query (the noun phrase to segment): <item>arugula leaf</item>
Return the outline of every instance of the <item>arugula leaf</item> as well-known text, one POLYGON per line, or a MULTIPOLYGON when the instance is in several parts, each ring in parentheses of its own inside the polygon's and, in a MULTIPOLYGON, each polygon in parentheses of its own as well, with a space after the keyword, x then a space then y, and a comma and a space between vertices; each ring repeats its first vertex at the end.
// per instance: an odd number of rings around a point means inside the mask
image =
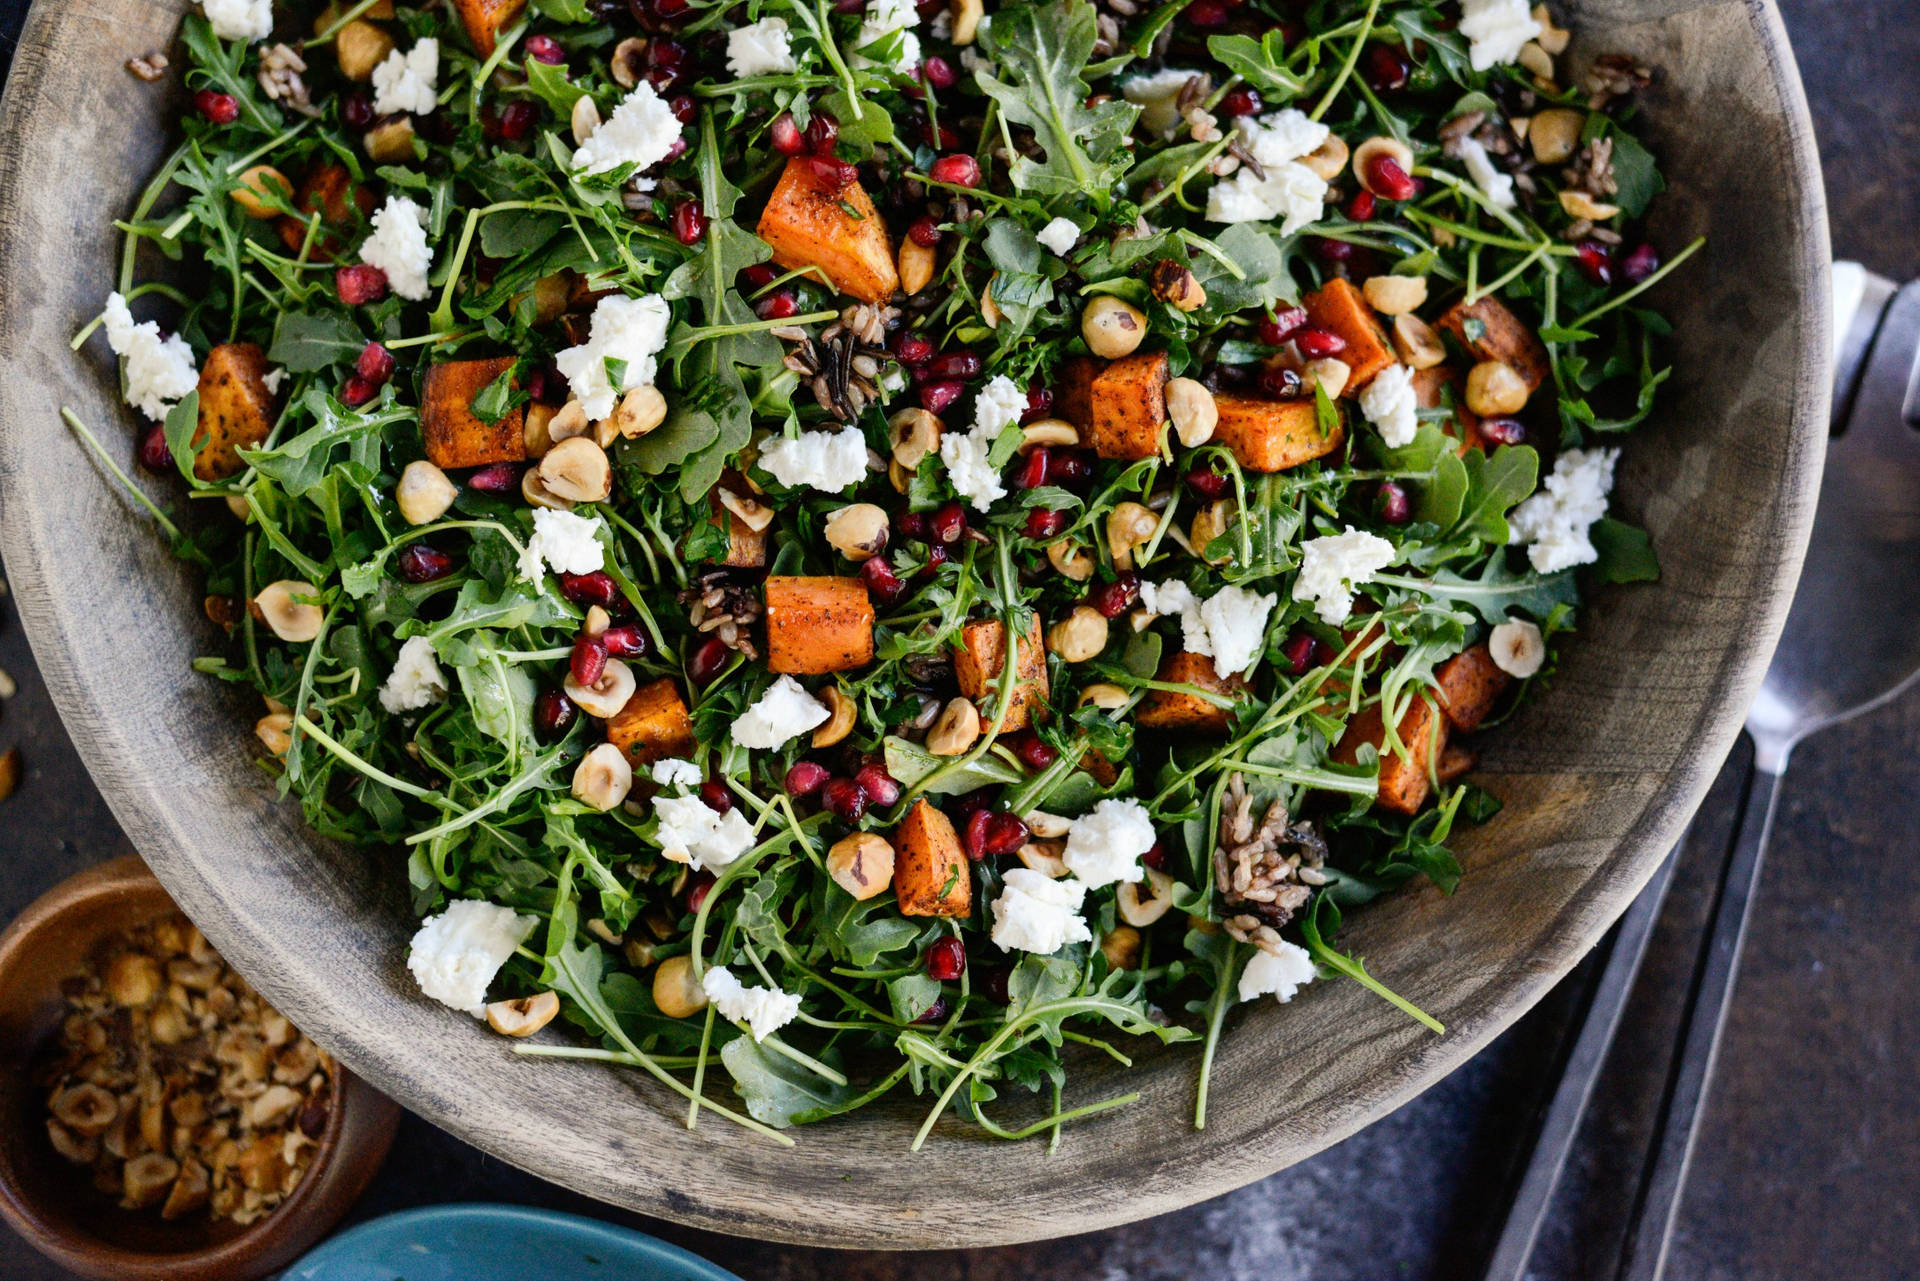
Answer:
MULTIPOLYGON (((980 757, 963 767, 949 772, 926 788, 930 795, 958 795, 992 784, 1016 784, 1026 779, 1022 770, 990 755, 980 757)), ((952 762, 944 758, 936 756, 910 741, 889 736, 884 743, 888 774, 910 789, 952 762)))
POLYGON ((1434 601, 1464 605, 1476 612, 1486 623, 1496 625, 1505 621, 1511 610, 1519 609, 1544 619, 1556 605, 1575 603, 1578 589, 1573 570, 1543 576, 1531 570, 1509 570, 1504 553, 1491 556, 1478 578, 1467 578, 1448 570, 1440 570, 1427 582, 1412 585, 1434 601))
POLYGON ((992 24, 981 35, 996 66, 978 68, 974 76, 982 91, 994 99, 1007 120, 1032 130, 1046 158, 1042 162, 1021 154, 1012 163, 1008 174, 1016 189, 1054 196, 1086 196, 1102 207, 1110 203, 1114 186, 1127 169, 1126 139, 1140 108, 1117 98, 1088 107, 1091 89, 1081 75, 1097 38, 1095 8, 1081 0, 1056 0, 1044 5, 1030 4, 996 10, 992 24), (996 79, 990 70, 1001 71, 1008 79, 996 79))
POLYGON ((728 1042, 720 1049, 720 1058, 734 1082, 751 1117, 779 1129, 825 1115, 829 1115, 855 1097, 851 1086, 838 1085, 784 1056, 770 1052, 743 1034, 728 1042))
POLYGON ((1613 172, 1617 185, 1614 201, 1628 218, 1640 218, 1654 198, 1666 188, 1652 153, 1631 134, 1615 124, 1607 129, 1607 136, 1611 139, 1613 172))
POLYGON ((163 435, 177 470, 185 478, 193 481, 196 458, 194 439, 199 435, 198 406, 198 389, 185 396, 168 411, 163 424, 163 435))
POLYGON ((1214 35, 1207 40, 1207 47, 1214 57, 1261 92, 1269 106, 1278 106, 1299 96, 1306 89, 1307 81, 1287 67, 1288 54, 1285 33, 1276 25, 1261 39, 1243 35, 1214 35))
POLYGON ((1517 504, 1533 492, 1537 485, 1539 462, 1538 453, 1530 446, 1499 446, 1491 457, 1478 450, 1469 450, 1464 462, 1466 486, 1461 514, 1453 530, 1454 536, 1475 538, 1502 548, 1510 538, 1506 515, 1517 504))
POLYGON ((335 312, 287 311, 278 317, 267 359, 293 373, 315 372, 337 364, 351 363, 366 345, 367 339, 351 316, 335 312))
POLYGON ((1599 555, 1593 569, 1599 581, 1614 583, 1656 581, 1660 575, 1660 567, 1649 537, 1643 530, 1610 517, 1606 517, 1594 523, 1589 532, 1589 537, 1599 555))

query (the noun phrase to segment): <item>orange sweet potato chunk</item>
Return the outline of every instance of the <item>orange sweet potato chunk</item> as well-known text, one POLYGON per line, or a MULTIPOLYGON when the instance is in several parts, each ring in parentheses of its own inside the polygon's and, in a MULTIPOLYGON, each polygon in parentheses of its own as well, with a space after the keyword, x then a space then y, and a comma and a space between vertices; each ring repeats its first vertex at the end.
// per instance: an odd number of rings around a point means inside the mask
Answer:
POLYGON ((1439 783, 1444 787, 1450 787, 1476 767, 1478 759, 1475 752, 1456 743, 1449 742, 1438 760, 1436 771, 1439 783))
POLYGON ((454 0, 454 6, 476 52, 483 58, 491 56, 495 49, 500 31, 515 21, 526 7, 526 0, 454 0))
POLYGON ((1313 399, 1272 401, 1221 393, 1215 396, 1218 418, 1214 439, 1228 446, 1243 469, 1265 473, 1286 470, 1333 452, 1344 440, 1344 427, 1338 423, 1328 435, 1321 435, 1313 399))
POLYGON ((867 194, 857 183, 837 190, 814 175, 804 156, 790 159, 757 225, 756 232, 773 250, 773 262, 786 269, 810 269, 834 289, 867 302, 883 302, 900 287, 893 252, 885 226, 867 194))
POLYGON ((971 911, 971 881, 967 860, 954 825, 945 814, 923 798, 916 801, 894 834, 896 854, 894 882, 900 913, 909 916, 966 917, 971 911))
POLYGON ((823 674, 860 667, 872 661, 874 654, 873 628, 875 612, 864 583, 859 578, 831 576, 770 576, 765 583, 768 669, 776 674, 823 674))
POLYGON ((1054 413, 1077 428, 1085 440, 1093 427, 1093 384, 1102 369, 1102 363, 1093 357, 1077 356, 1064 360, 1056 372, 1054 382, 1054 413))
MULTIPOLYGON (((954 650, 955 675, 962 693, 978 705, 983 721, 989 721, 993 712, 985 700, 1002 675, 1006 658, 1003 625, 999 619, 974 620, 962 626, 961 644, 954 650)), ((1014 692, 1002 728, 1003 733, 1025 729, 1037 718, 1044 718, 1049 691, 1046 657, 1039 618, 1036 613, 1026 634, 1017 645, 1014 692)))
MULTIPOLYGON (((374 194, 367 186, 354 183, 348 170, 340 164, 322 164, 312 168, 302 178, 294 195, 294 208, 318 214, 324 227, 348 230, 358 218, 369 218, 376 204, 374 194)), ((305 241, 307 226, 305 221, 283 215, 275 220, 275 226, 289 253, 298 253, 305 241)), ((314 253, 320 257, 336 257, 345 247, 340 237, 324 230, 315 238, 314 253)))
POLYGON ((1442 316, 1436 327, 1454 336, 1478 361, 1496 360, 1504 362, 1516 371, 1531 392, 1538 389, 1551 375, 1550 359, 1547 350, 1534 331, 1520 320, 1499 300, 1487 296, 1468 306, 1464 301, 1457 303, 1442 316))
POLYGON ((1169 376, 1169 362, 1165 352, 1137 353, 1112 361, 1091 380, 1091 419, 1082 436, 1102 458, 1131 461, 1151 457, 1158 453, 1168 416, 1164 393, 1169 376))
POLYGON ((1437 409, 1447 407, 1450 394, 1453 423, 1442 429, 1459 440, 1456 453, 1462 456, 1482 442, 1477 430, 1479 417, 1466 408, 1464 400, 1464 374, 1453 366, 1439 365, 1412 372, 1411 383, 1419 409, 1437 409))
POLYGON ((203 481, 214 481, 235 475, 245 468, 237 449, 258 446, 269 434, 273 420, 273 396, 265 382, 269 367, 264 351, 255 343, 220 344, 211 350, 203 364, 198 381, 198 410, 194 475, 203 481))
MULTIPOLYGON (((1168 733, 1225 733, 1229 727, 1229 710, 1190 693, 1154 689, 1139 704, 1136 721, 1141 728, 1168 733)), ((1221 677, 1211 658, 1182 650, 1163 660, 1156 679, 1162 682, 1190 685, 1202 690, 1238 699, 1247 693, 1248 685, 1242 677, 1221 677)))
POLYGON ((1331 759, 1339 764, 1356 765, 1360 746, 1370 744, 1380 752, 1377 807, 1408 816, 1419 810, 1431 792, 1429 767, 1436 764, 1447 742, 1449 724, 1430 701, 1416 697, 1397 725, 1399 740, 1409 748, 1408 760, 1384 748, 1385 738, 1384 718, 1377 701, 1355 716, 1331 754, 1331 759))
POLYGON ((1380 372, 1397 361, 1388 336, 1358 288, 1344 278, 1336 277, 1303 299, 1310 323, 1337 334, 1347 344, 1339 357, 1352 371, 1342 392, 1342 397, 1353 398, 1380 372))
POLYGON ((634 767, 643 767, 665 758, 690 756, 696 747, 688 709, 671 678, 662 678, 636 689, 622 709, 606 722, 607 739, 622 751, 634 767))
POLYGON ((1512 678, 1495 664, 1489 646, 1482 642, 1443 662, 1434 672, 1439 689, 1436 698, 1448 721, 1458 730, 1469 732, 1478 727, 1511 683, 1512 678))
POLYGON ((481 391, 515 363, 511 355, 494 358, 448 362, 430 367, 423 388, 421 423, 426 455, 431 462, 444 469, 472 468, 500 462, 516 462, 525 459, 524 406, 517 406, 491 424, 473 415, 472 404, 481 391))

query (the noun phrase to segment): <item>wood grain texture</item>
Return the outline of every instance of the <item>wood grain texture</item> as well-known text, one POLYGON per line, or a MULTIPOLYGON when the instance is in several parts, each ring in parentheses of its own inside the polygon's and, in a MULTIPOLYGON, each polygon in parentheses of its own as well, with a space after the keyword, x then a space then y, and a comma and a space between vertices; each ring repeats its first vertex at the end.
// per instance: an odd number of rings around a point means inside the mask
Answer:
MULTIPOLYGON (((1513 1020, 1590 947, 1664 854, 1725 754, 1770 650, 1797 574, 1824 438, 1828 378, 1824 209, 1803 105, 1772 4, 1588 4, 1607 18, 1588 44, 1633 52, 1664 68, 1647 113, 1675 189, 1658 214, 1662 244, 1711 231, 1709 247, 1658 301, 1676 317, 1679 369, 1659 420, 1637 436, 1621 468, 1620 507, 1651 529, 1666 567, 1661 584, 1601 593, 1549 699, 1492 744, 1485 762, 1509 808, 1465 844, 1471 873, 1456 897, 1408 892, 1359 917, 1348 939, 1376 972, 1450 1024, 1434 1039, 1351 985, 1326 984, 1284 1010, 1269 1005, 1237 1015, 1219 1059, 1207 1131, 1188 1127, 1196 1056, 1182 1049, 1150 1052, 1124 1082, 1142 1101, 1071 1131, 1055 1158, 943 1129, 918 1158, 905 1151, 917 1104, 801 1131, 791 1151, 710 1122, 690 1134, 662 1091, 597 1069, 517 1060, 496 1037, 419 999, 401 967, 407 922, 400 862, 320 843, 263 787, 246 742, 250 710, 186 671, 204 642, 195 586, 57 420, 64 403, 124 452, 135 430, 97 340, 77 361, 65 345, 112 285, 110 228, 167 143, 155 89, 118 72, 124 57, 167 42, 182 6, 133 0, 73 0, 34 8, 0 115, 0 219, 11 245, 0 265, 0 352, 13 368, 56 372, 0 381, 0 542, 41 667, 81 751, 123 825, 183 907, 271 1000, 355 1070, 456 1134, 512 1162, 604 1200, 721 1231, 826 1244, 914 1247, 998 1243, 1088 1230, 1183 1206, 1256 1179, 1354 1132, 1441 1078, 1513 1020)), ((1081 1100, 1117 1092, 1116 1078, 1088 1065, 1073 1086, 1081 1100)))

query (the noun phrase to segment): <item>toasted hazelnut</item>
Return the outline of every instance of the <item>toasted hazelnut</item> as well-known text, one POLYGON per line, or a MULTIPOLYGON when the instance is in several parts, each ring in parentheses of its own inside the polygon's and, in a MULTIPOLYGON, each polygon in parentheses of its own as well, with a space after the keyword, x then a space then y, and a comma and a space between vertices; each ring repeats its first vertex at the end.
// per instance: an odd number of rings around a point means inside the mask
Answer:
POLYGON ((1097 610, 1083 604, 1076 607, 1066 618, 1056 623, 1047 631, 1047 648, 1068 663, 1084 662, 1096 657, 1106 646, 1109 634, 1108 620, 1097 610))
POLYGON ((1069 873, 1063 858, 1064 842, 1057 840, 1038 840, 1023 844, 1016 853, 1022 865, 1052 879, 1060 879, 1069 873))
POLYGON ((583 93, 575 102, 570 114, 570 131, 576 145, 583 145, 600 127, 602 120, 596 104, 591 95, 583 93))
POLYGON ((486 1007, 486 1018, 490 1028, 503 1035, 518 1038, 532 1035, 547 1026, 560 1010, 559 997, 553 991, 542 991, 532 996, 489 1003, 486 1007))
POLYGON ((279 639, 292 643, 311 642, 319 634, 324 616, 321 605, 313 602, 320 594, 311 584, 297 580, 279 580, 261 589, 254 599, 254 607, 259 616, 279 639))
POLYGON ((858 703, 835 686, 826 686, 817 697, 830 711, 829 719, 813 731, 811 742, 816 749, 832 746, 842 741, 849 735, 857 720, 858 703))
POLYGON ((1213 393, 1203 384, 1192 378, 1181 377, 1169 381, 1164 390, 1168 415, 1182 444, 1191 448, 1204 444, 1213 437, 1218 421, 1218 407, 1213 393))
POLYGON ((771 507, 760 502, 752 496, 724 487, 717 489, 718 502, 753 533, 760 533, 771 525, 775 514, 771 507))
POLYGON ((678 955, 661 962, 655 972, 652 987, 653 1002, 664 1016, 677 1019, 691 1016, 708 1006, 708 999, 702 987, 693 975, 691 958, 686 955, 678 955))
POLYGON ((133 1157, 122 1169, 122 1192, 125 1203, 134 1208, 143 1208, 157 1204, 163 1199, 179 1172, 179 1164, 172 1158, 152 1152, 133 1157))
POLYGON ((269 1128, 278 1126, 291 1119, 304 1100, 300 1092, 284 1084, 273 1084, 250 1101, 246 1110, 249 1123, 257 1128, 269 1128))
POLYGON ((577 765, 572 780, 571 791, 573 796, 594 809, 604 812, 617 808, 625 799, 632 786, 632 769, 623 752, 612 743, 601 743, 587 753, 577 765))
POLYGON ((922 407, 903 408, 889 418, 889 435, 893 460, 909 472, 915 470, 924 459, 938 448, 944 428, 942 420, 922 407))
POLYGON ((1158 921, 1172 907, 1174 882, 1171 876, 1151 868, 1146 868, 1144 881, 1120 885, 1116 895, 1116 908, 1122 920, 1130 925, 1144 928, 1158 921))
POLYGON ((142 953, 128 951, 114 957, 104 974, 104 984, 107 995, 117 1005, 124 1008, 143 1008, 151 1004, 161 991, 164 981, 159 961, 142 953))
POLYGON ((1531 10, 1531 16, 1540 27, 1542 32, 1535 39, 1547 53, 1557 56, 1565 52, 1571 40, 1571 31, 1556 26, 1547 4, 1535 4, 1531 10))
POLYGON ((538 465, 540 477, 547 490, 558 497, 575 502, 600 502, 610 495, 612 487, 611 465, 604 450, 593 440, 583 436, 574 436, 557 442, 538 465))
POLYGON ((1606 221, 1618 215, 1621 209, 1616 205, 1597 201, 1585 192, 1568 190, 1559 193, 1558 200, 1564 211, 1572 218, 1600 222, 1606 221))
POLYGON ((1387 274, 1368 277, 1363 286, 1363 293, 1370 306, 1383 315, 1396 316, 1416 310, 1426 302, 1428 294, 1428 282, 1425 276, 1387 274))
POLYGON ((1525 679, 1537 674, 1543 664, 1546 652, 1542 632, 1538 626, 1525 620, 1510 620, 1493 628, 1488 641, 1495 665, 1502 671, 1516 678, 1525 679))
POLYGON ((62 1090, 53 1098, 50 1109, 54 1119, 74 1134, 86 1138, 96 1137, 104 1132, 119 1115, 120 1105, 112 1094, 95 1084, 81 1083, 62 1090))
POLYGON ((634 89, 639 82, 639 69, 646 51, 647 39, 635 36, 621 40, 615 47, 610 58, 610 73, 613 80, 624 89, 634 89))
POLYGON ((1437 366, 1445 361, 1445 348, 1438 335, 1431 326, 1410 312, 1395 317, 1392 329, 1392 340, 1396 353, 1403 363, 1416 370, 1437 366))
POLYGON ((395 48, 395 41, 384 29, 362 19, 355 19, 336 32, 334 39, 335 51, 341 73, 348 80, 363 83, 371 79, 373 71, 395 48))
POLYGON ((179 1005, 169 1001, 155 1005, 149 1020, 149 1033, 155 1043, 162 1045, 177 1045, 193 1036, 194 1029, 186 1011, 179 1005))
POLYGON ((895 867, 896 852, 889 842, 875 833, 857 832, 841 839, 830 848, 827 857, 827 870, 836 884, 855 900, 865 900, 880 894, 891 885, 895 867))
POLYGON ((1323 390, 1330 399, 1339 397, 1349 382, 1352 368, 1344 361, 1336 357, 1326 357, 1309 361, 1304 367, 1304 375, 1309 386, 1323 390))
POLYGON ((395 490, 396 503, 403 518, 412 526, 427 524, 439 519, 448 511, 459 493, 459 489, 436 464, 423 459, 411 462, 404 468, 395 490))
POLYGON ((897 266, 902 290, 909 295, 917 294, 931 282, 935 273, 937 254, 935 247, 921 245, 910 237, 903 237, 897 253, 897 266))
POLYGON ((933 755, 946 757, 957 756, 967 751, 981 737, 981 720, 977 709, 971 701, 962 696, 947 702, 927 734, 924 747, 933 755))
POLYGON ((200 1162, 189 1160, 184 1162, 169 1189, 160 1211, 162 1218, 169 1221, 178 1219, 205 1206, 209 1197, 210 1183, 207 1170, 200 1162))
POLYGON ((1158 525, 1158 517, 1148 508, 1140 503, 1128 501, 1118 504, 1107 517, 1106 533, 1109 550, 1116 569, 1127 570, 1134 568, 1133 550, 1149 541, 1158 525))
POLYGON ((251 218, 268 219, 277 216, 279 212, 268 198, 277 198, 283 203, 290 203, 292 187, 285 175, 271 165, 257 164, 240 173, 230 194, 232 200, 251 218))
POLYGON ((617 436, 632 439, 649 434, 664 423, 669 408, 663 395, 653 384, 646 384, 625 393, 611 418, 617 436))
POLYGON ((47 1130, 50 1142, 56 1153, 71 1164, 92 1165, 100 1155, 101 1144, 97 1138, 78 1135, 50 1117, 47 1122, 47 1130))
POLYGON ((951 19, 950 40, 957 46, 968 46, 976 40, 979 27, 984 17, 984 0, 950 0, 949 9, 951 19))
POLYGON ((1555 66, 1552 56, 1536 41, 1529 41, 1520 48, 1516 59, 1517 63, 1535 77, 1537 81, 1544 82, 1543 87, 1552 87, 1555 79, 1555 66))
POLYGON ((1021 451, 1040 446, 1053 447, 1073 447, 1079 444, 1079 431, 1072 423, 1057 418, 1044 418, 1022 426, 1022 438, 1021 451))
POLYGON ((1374 188, 1371 181, 1370 170, 1375 157, 1384 156, 1392 159, 1404 173, 1411 174, 1414 167, 1413 153, 1407 145, 1393 138, 1382 135, 1369 138, 1354 149, 1352 156, 1352 169, 1355 177, 1363 187, 1378 197, 1388 195, 1374 188))
POLYGON ((1073 581, 1084 582, 1091 578, 1097 565, 1092 552, 1080 545, 1066 540, 1059 540, 1047 546, 1047 558, 1057 572, 1073 581))
POLYGON ((1076 706, 1086 706, 1091 705, 1107 711, 1116 711, 1127 704, 1131 696, 1123 687, 1107 682, 1099 682, 1085 686, 1079 696, 1076 706))
POLYGON ((570 674, 563 680, 563 689, 567 697, 579 706, 587 715, 605 720, 619 713, 636 690, 636 679, 628 665, 617 659, 609 659, 599 679, 590 686, 582 685, 570 674))
POLYGON ((1081 333, 1094 356, 1110 360, 1127 356, 1139 347, 1147 333, 1147 319, 1144 313, 1123 299, 1110 295, 1097 295, 1087 303, 1081 314, 1081 333))
POLYGON ((1205 290, 1187 264, 1174 259, 1162 259, 1154 263, 1149 274, 1149 288, 1154 296, 1182 313, 1191 312, 1205 305, 1207 298, 1205 290))
POLYGON ((600 637, 612 623, 611 614, 603 607, 596 604, 590 606, 586 612, 582 629, 585 634, 592 637, 600 637))
POLYGON ((1551 108, 1534 114, 1526 139, 1537 161, 1542 164, 1561 164, 1570 159, 1578 149, 1586 121, 1585 112, 1566 108, 1551 108))
POLYGON ((827 516, 824 527, 825 539, 850 562, 861 562, 884 550, 888 540, 889 526, 887 513, 877 505, 869 503, 856 503, 837 509, 827 516))
POLYGON ((1326 140, 1313 151, 1300 158, 1299 163, 1324 181, 1331 182, 1337 179, 1345 168, 1349 158, 1349 146, 1336 134, 1329 134, 1326 140))
POLYGON ((537 468, 530 468, 522 473, 521 488, 523 498, 530 506, 552 510, 571 511, 576 504, 551 492, 543 481, 537 468))
POLYGON ((907 495, 911 488, 912 472, 902 466, 898 459, 889 459, 887 466, 887 474, 890 485, 898 494, 907 495))
POLYGON ((1143 948, 1143 937, 1138 930, 1129 925, 1122 924, 1116 926, 1101 938, 1099 948, 1110 969, 1116 971, 1129 970, 1137 968, 1143 948))
POLYGON ((415 159, 415 130, 411 118, 403 116, 376 124, 363 135, 363 147, 370 158, 382 163, 405 163, 415 159))
POLYGON ((292 745, 291 732, 294 717, 289 713, 282 712, 269 714, 257 720, 254 731, 257 739, 273 756, 284 756, 292 745))
POLYGON ((1467 406, 1472 412, 1483 417, 1513 415, 1525 408, 1530 393, 1525 382, 1510 365, 1497 361, 1480 361, 1470 369, 1466 380, 1465 395, 1467 406))
POLYGON ((554 442, 550 429, 551 422, 559 413, 554 407, 538 402, 532 402, 526 406, 523 418, 523 443, 526 456, 532 460, 537 460, 550 450, 554 442))
POLYGON ((980 312, 982 319, 989 329, 996 329, 1004 319, 1004 314, 993 297, 993 287, 999 276, 996 271, 989 279, 983 288, 980 298, 980 312))
POLYGON ((1206 550, 1212 542, 1227 532, 1231 525, 1234 509, 1231 500, 1222 499, 1209 504, 1196 513, 1190 525, 1189 536, 1194 554, 1211 564, 1222 564, 1227 558, 1225 554, 1216 557, 1208 556, 1206 550))

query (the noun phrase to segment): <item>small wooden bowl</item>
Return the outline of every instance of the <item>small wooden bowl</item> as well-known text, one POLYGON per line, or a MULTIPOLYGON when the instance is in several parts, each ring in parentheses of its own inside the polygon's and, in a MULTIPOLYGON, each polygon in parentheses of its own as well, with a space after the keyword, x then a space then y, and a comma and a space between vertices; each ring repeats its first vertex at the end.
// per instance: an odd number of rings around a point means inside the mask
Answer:
POLYGON ((30 1081, 34 1058, 64 1011, 61 982, 84 970, 95 949, 110 936, 175 910, 172 899, 137 857, 129 855, 70 877, 31 905, 0 936, 0 1213, 25 1240, 72 1273, 115 1281, 250 1281, 278 1271, 327 1234, 364 1190, 391 1147, 400 1111, 397 1105, 336 1065, 334 1106, 308 1172, 275 1212, 243 1228, 195 1215, 167 1223, 154 1212, 124 1210, 93 1188, 87 1172, 62 1160, 46 1136, 44 1102, 30 1081))

